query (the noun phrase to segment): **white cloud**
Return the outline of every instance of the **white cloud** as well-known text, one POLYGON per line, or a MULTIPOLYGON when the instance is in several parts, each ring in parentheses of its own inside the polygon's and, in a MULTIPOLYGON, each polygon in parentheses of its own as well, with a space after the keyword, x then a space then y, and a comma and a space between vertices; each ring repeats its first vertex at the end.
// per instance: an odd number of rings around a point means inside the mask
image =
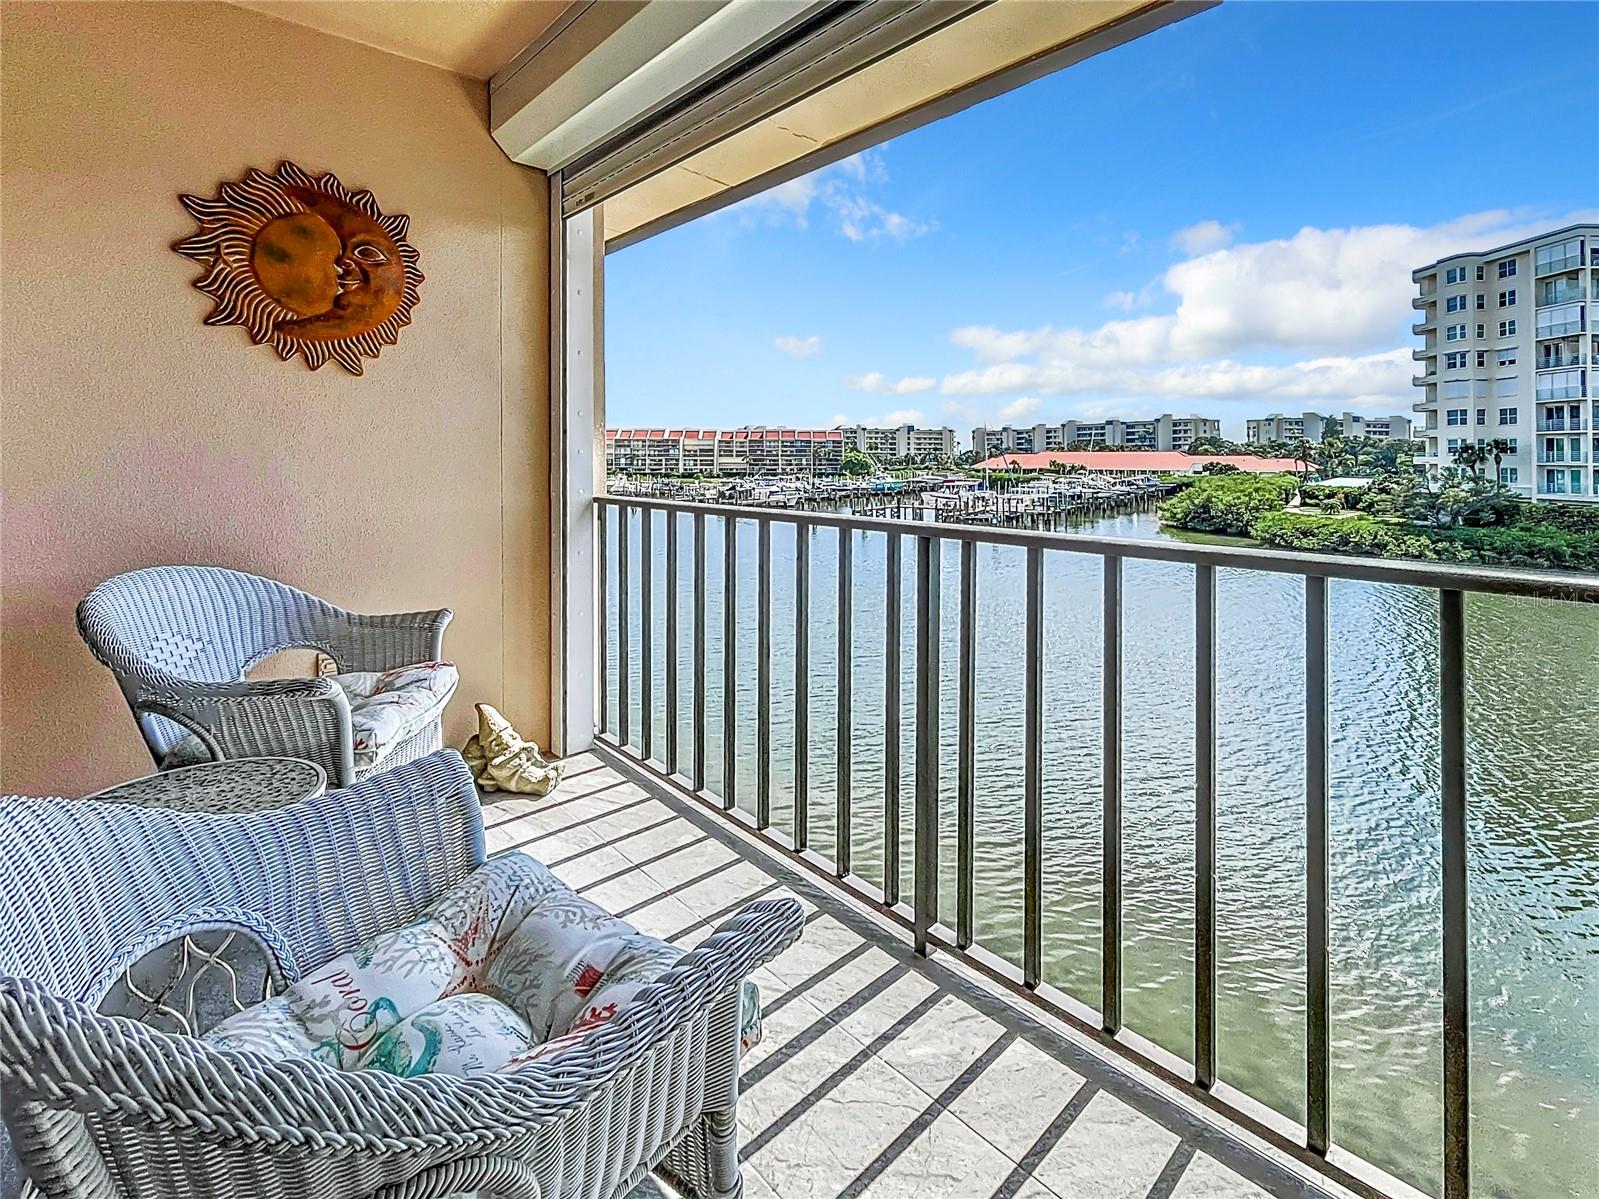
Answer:
POLYGON ((822 342, 820 336, 813 335, 808 337, 781 336, 774 338, 774 345, 777 350, 797 358, 811 357, 820 352, 822 342))
POLYGON ((1131 311, 1139 301, 1136 293, 1129 291, 1113 291, 1105 296, 1103 302, 1106 307, 1116 308, 1126 311, 1131 311))
POLYGON ((1171 238, 1171 246, 1191 256, 1202 255, 1229 245, 1233 240, 1239 228, 1238 224, 1224 225, 1212 219, 1199 222, 1179 230, 1171 238))
MULTIPOLYGON (((1178 261, 1132 303, 1166 301, 1168 312, 1111 320, 1091 328, 1043 326, 1027 330, 972 325, 952 330, 950 342, 972 353, 978 365, 942 377, 939 391, 948 396, 1106 396, 1139 400, 1248 399, 1289 404, 1309 400, 1404 412, 1413 400, 1410 325, 1413 267, 1452 253, 1518 240, 1555 225, 1594 219, 1588 212, 1556 217, 1534 213, 1499 211, 1475 214, 1431 227, 1387 225, 1335 229, 1303 228, 1289 238, 1222 247, 1178 261)), ((1219 227, 1206 233, 1211 242, 1228 231, 1219 227)))
POLYGON ((924 425, 928 422, 926 413, 917 409, 901 409, 875 416, 852 417, 842 413, 835 414, 831 423, 833 427, 840 426, 861 425, 880 428, 895 427, 906 424, 924 425))
POLYGON ((938 380, 930 376, 909 376, 893 381, 880 372, 870 372, 864 375, 847 377, 844 384, 853 389, 883 395, 897 395, 912 394, 930 390, 938 384, 938 380))
POLYGON ((836 233, 855 243, 874 243, 884 240, 903 243, 938 229, 937 220, 917 218, 885 207, 869 194, 872 189, 887 183, 889 177, 880 152, 864 151, 803 177, 789 181, 731 206, 727 211, 736 214, 747 224, 791 224, 802 230, 810 228, 813 209, 817 209, 836 233))
POLYGON ((998 415, 1006 422, 1012 423, 1037 413, 1041 406, 1041 402, 1038 398, 1024 396, 1001 406, 998 410, 998 415))

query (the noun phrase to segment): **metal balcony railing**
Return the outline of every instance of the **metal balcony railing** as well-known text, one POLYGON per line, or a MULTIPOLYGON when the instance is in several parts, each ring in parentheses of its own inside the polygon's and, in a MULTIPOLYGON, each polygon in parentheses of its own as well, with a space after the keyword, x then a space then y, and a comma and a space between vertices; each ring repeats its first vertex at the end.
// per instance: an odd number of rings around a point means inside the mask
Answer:
POLYGON ((1536 461, 1540 464, 1555 465, 1567 464, 1582 465, 1588 461, 1587 454, 1580 450, 1552 451, 1539 450, 1536 461))
POLYGON ((1441 861, 1443 1197, 1466 1199, 1470 1188, 1465 595, 1470 592, 1599 603, 1599 577, 1444 567, 1429 564, 752 509, 604 496, 598 499, 602 740, 670 784, 711 805, 803 866, 909 930, 919 954, 936 946, 1340 1183, 1369 1196, 1403 1188, 1342 1150, 1332 1158, 1329 799, 1330 793, 1329 584, 1332 579, 1399 584, 1438 592, 1442 818, 1441 861), (1306 836, 1305 1123, 1261 1109, 1219 1080, 1217 1004, 1217 574, 1222 568, 1302 576, 1304 583, 1304 816, 1306 836), (1123 565, 1127 560, 1191 564, 1194 569, 1195 846, 1193 1058, 1183 1063, 1124 1026, 1122 816, 1123 760, 1123 565), (1102 650, 1098 667, 1101 710, 1102 846, 1099 1006, 1092 1010, 1043 981, 1045 556, 1062 552, 1099 558, 1102 575, 1102 650), (1022 707, 1023 822, 1016 868, 1022 884, 1020 961, 1011 961, 974 942, 977 688, 1008 685, 979 675, 977 656, 978 554, 983 543, 1025 550, 1022 707), (886 535, 886 604, 880 633, 884 650, 883 880, 880 892, 852 872, 853 552, 858 533, 886 535), (794 753, 792 828, 772 826, 773 686, 791 687, 794 746, 809 746, 812 636, 832 636, 836 644, 835 847, 829 859, 810 842, 812 754, 794 753), (954 928, 939 922, 940 670, 945 544, 959 546, 956 716, 954 928), (731 696, 754 669, 755 745, 739 745, 739 705, 722 701, 722 795, 706 792, 706 667, 713 631, 707 628, 707 525, 721 524, 722 696, 731 696), (914 637, 914 783, 911 796, 912 894, 901 896, 901 637, 914 637), (773 657, 773 524, 794 526, 792 671, 778 682, 773 657), (683 534, 692 534, 687 587, 692 597, 691 745, 680 744, 683 534), (811 611, 812 542, 835 553, 839 606, 817 622, 811 611), (756 661, 740 662, 738 590, 754 577, 756 661), (656 573, 665 574, 664 695, 654 693, 656 573), (901 564, 907 540, 915 557, 915 621, 902 628, 901 564), (736 808, 738 767, 754 753, 754 810, 736 808), (665 705, 664 746, 653 743, 657 704, 665 705), (753 565, 736 532, 755 524, 753 565), (664 556, 656 566, 657 524, 664 525, 664 556), (614 612, 617 646, 606 645, 614 612))
POLYGON ((1542 370, 1581 366, 1586 364, 1589 360, 1588 356, 1580 352, 1574 352, 1565 354, 1545 356, 1537 360, 1537 369, 1542 370))
POLYGON ((1542 419, 1537 422, 1536 428, 1538 432, 1551 432, 1555 433, 1570 432, 1585 432, 1588 427, 1587 419, 1573 419, 1551 420, 1542 419))

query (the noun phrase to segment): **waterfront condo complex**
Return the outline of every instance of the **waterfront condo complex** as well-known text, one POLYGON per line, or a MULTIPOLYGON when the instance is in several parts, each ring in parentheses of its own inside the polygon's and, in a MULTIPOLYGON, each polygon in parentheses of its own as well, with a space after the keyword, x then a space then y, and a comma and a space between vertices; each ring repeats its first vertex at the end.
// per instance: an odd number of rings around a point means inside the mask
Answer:
POLYGON ((1412 329, 1425 343, 1412 354, 1424 369, 1412 380, 1425 396, 1413 406, 1423 417, 1416 435, 1426 443, 1416 465, 1434 474, 1452 463, 1462 445, 1503 441, 1499 478, 1507 487, 1533 500, 1599 500, 1594 423, 1593 360, 1599 346, 1589 317, 1599 302, 1599 224, 1571 225, 1533 238, 1486 250, 1449 256, 1412 272, 1419 291, 1412 304, 1421 314, 1412 329))
POLYGON ((1245 441, 1249 444, 1264 444, 1305 440, 1315 443, 1322 441, 1328 418, 1335 420, 1340 434, 1345 437, 1357 437, 1375 440, 1412 440, 1412 421, 1404 416, 1369 416, 1349 411, 1338 414, 1324 414, 1308 411, 1297 415, 1271 414, 1262 418, 1247 420, 1245 441))
POLYGON ((840 468, 845 441, 843 432, 837 429, 815 429, 750 427, 733 429, 606 429, 605 433, 605 469, 637 474, 706 474, 733 475, 836 474, 840 468))
POLYGON ((1201 438, 1222 436, 1220 420, 1195 415, 1179 416, 1167 413, 1150 419, 1132 420, 1110 419, 1098 422, 1076 421, 1028 426, 976 427, 972 434, 972 447, 979 457, 1010 453, 1039 453, 1063 449, 1074 444, 1097 446, 1125 446, 1149 450, 1182 451, 1201 438))

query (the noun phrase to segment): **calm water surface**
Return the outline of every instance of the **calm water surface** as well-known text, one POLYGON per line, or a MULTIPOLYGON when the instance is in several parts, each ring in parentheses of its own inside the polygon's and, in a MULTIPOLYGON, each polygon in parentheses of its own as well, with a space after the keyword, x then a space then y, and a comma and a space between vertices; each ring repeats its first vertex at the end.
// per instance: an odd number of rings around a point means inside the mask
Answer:
MULTIPOLYGON (((1478 1194, 1571 1199, 1599 1191, 1599 708, 1599 610, 1551 602, 1468 596, 1473 1155, 1478 1194)), ((1436 595, 1412 588, 1335 581, 1331 586, 1333 1135, 1336 1142, 1436 1195, 1441 1168, 1441 989, 1436 595)), ((1218 828, 1219 1076, 1294 1118, 1304 1118, 1303 581, 1295 578, 1222 570, 1218 580, 1218 828)), ((1126 1026, 1191 1057, 1193 896, 1193 571, 1189 566, 1129 561, 1124 564, 1124 961, 1126 1026)), ((1097 1007, 1100 963, 1100 561, 1079 554, 1045 555, 1045 979, 1097 1007)), ((1019 548, 979 547, 976 846, 977 941, 1017 963, 1022 951, 1024 555, 1019 548)), ((857 533, 853 545, 852 848, 858 874, 882 879, 886 536, 857 533)), ((831 854, 835 836, 837 531, 812 531, 809 775, 812 846, 831 854)), ((773 525, 773 820, 792 829, 794 529, 773 525)), ((946 543, 943 559, 941 798, 944 918, 953 925, 955 729, 959 549, 946 543)), ((737 723, 740 807, 755 797, 756 529, 745 521, 739 531, 737 723)), ((721 522, 707 522, 707 786, 722 788, 721 522)), ((910 895, 914 722, 914 540, 903 541, 902 762, 904 894, 910 895)), ((691 678, 691 522, 680 524, 680 742, 687 765, 691 678)), ((655 748, 664 747, 665 515, 655 514, 655 748)), ((1096 535, 1162 537, 1153 514, 1098 519, 1096 535)), ((616 603, 609 610, 610 729, 616 728, 616 603)), ((638 727, 640 611, 632 604, 633 729, 638 727)), ((630 549, 636 597, 640 516, 633 515, 630 549)))

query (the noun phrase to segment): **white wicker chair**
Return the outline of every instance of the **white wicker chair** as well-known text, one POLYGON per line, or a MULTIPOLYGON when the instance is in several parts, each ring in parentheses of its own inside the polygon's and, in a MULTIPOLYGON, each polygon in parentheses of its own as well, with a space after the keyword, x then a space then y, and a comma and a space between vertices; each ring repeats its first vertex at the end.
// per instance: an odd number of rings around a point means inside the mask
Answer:
POLYGON ((637 996, 620 1015, 570 1046, 518 1072, 468 1079, 440 1076, 403 1079, 376 1071, 341 1072, 317 1062, 229 1052, 93 1009, 94 992, 135 946, 184 931, 184 911, 202 926, 240 926, 261 936, 285 980, 354 946, 381 927, 409 918, 481 857, 481 816, 457 821, 472 784, 458 756, 446 751, 343 792, 253 816, 159 812, 86 802, 10 800, 0 804, 4 852, 25 862, 19 894, 0 904, 0 973, 35 977, 0 977, 0 1105, 29 1178, 47 1199, 429 1199, 475 1192, 509 1199, 616 1199, 654 1169, 693 1197, 731 1199, 742 1193, 736 1142, 740 982, 799 936, 803 912, 792 899, 751 904, 637 996), (61 825, 105 826, 82 867, 111 883, 67 897, 33 855, 33 834, 52 817, 61 825), (154 910, 127 915, 128 895, 146 893, 139 874, 117 881, 130 864, 178 886, 182 903, 163 924, 154 910), (350 841, 326 860, 274 859, 274 844, 303 853, 308 815, 350 841), (448 868, 418 861, 416 836, 429 856, 454 825, 448 868), (143 845, 133 863, 95 855, 116 844, 143 845), (86 954, 79 939, 86 927, 113 930, 86 954), (74 908, 85 924, 53 924, 74 908), (62 969, 54 954, 87 959, 62 969), (130 929, 145 931, 109 954, 130 929), (315 897, 314 918, 298 905, 315 897), (208 878, 222 893, 203 893, 208 878))
POLYGON ((158 768, 169 767, 168 754, 182 742, 197 743, 201 755, 215 760, 257 756, 290 756, 321 763, 336 787, 419 758, 442 747, 440 719, 429 720, 362 771, 356 767, 348 697, 336 683, 323 677, 245 681, 247 670, 286 648, 312 648, 329 656, 341 671, 384 671, 441 658, 444 629, 453 617, 449 609, 390 615, 358 615, 280 582, 224 568, 185 565, 144 568, 99 583, 78 605, 78 631, 98 660, 113 671, 158 768))

